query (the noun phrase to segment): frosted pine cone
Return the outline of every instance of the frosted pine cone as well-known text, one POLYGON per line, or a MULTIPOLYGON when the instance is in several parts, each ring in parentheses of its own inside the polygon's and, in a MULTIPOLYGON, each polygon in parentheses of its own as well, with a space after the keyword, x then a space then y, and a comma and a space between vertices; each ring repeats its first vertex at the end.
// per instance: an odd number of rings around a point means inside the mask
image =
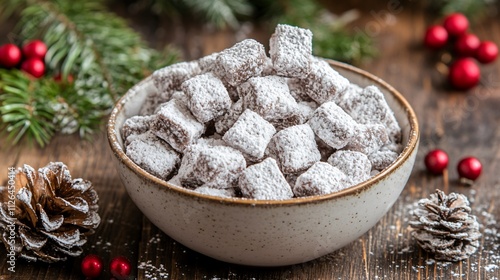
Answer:
POLYGON ((415 230, 412 234, 419 244, 424 250, 434 254, 437 260, 454 261, 458 261, 466 259, 476 251, 479 246, 479 239, 481 235, 479 231, 479 224, 476 219, 476 216, 472 215, 467 197, 461 194, 451 193, 448 196, 443 192, 437 189, 435 194, 431 194, 429 198, 421 199, 418 203, 419 207, 412 211, 412 219, 409 223, 415 230))
POLYGON ((90 182, 80 179, 72 179, 69 170, 62 162, 51 163, 37 171, 28 165, 16 170, 13 188, 3 188, 0 192, 0 228, 2 240, 8 251, 14 250, 17 256, 32 261, 54 262, 64 260, 69 256, 79 256, 82 252, 81 246, 87 242, 87 236, 93 234, 100 222, 100 218, 98 214, 98 196, 90 182), (15 232, 14 238, 10 236, 15 232))

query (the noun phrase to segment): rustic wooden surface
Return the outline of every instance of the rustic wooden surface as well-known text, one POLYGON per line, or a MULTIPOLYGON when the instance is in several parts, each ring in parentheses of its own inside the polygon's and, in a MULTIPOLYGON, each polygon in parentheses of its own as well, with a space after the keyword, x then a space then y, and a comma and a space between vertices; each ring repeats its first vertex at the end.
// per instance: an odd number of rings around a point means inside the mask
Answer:
MULTIPOLYGON (((386 0, 380 5, 363 12, 357 26, 375 38, 381 52, 377 58, 360 66, 389 82, 407 98, 417 113, 421 129, 421 142, 417 160, 408 184, 394 206, 373 229, 343 249, 308 263, 278 268, 260 268, 240 266, 217 261, 194 252, 165 235, 145 218, 130 199, 120 181, 111 159, 111 153, 104 133, 98 134, 92 142, 84 142, 73 136, 59 136, 46 148, 17 147, 13 149, 3 149, 0 153, 0 182, 6 181, 8 167, 28 164, 34 167, 41 167, 52 161, 63 161, 68 165, 74 177, 81 177, 91 180, 99 194, 102 223, 85 248, 85 254, 92 253, 100 255, 108 263, 113 256, 124 255, 132 261, 134 278, 143 279, 154 277, 158 279, 496 279, 500 277, 500 231, 496 221, 500 214, 500 208, 495 206, 500 199, 500 60, 491 65, 481 66, 482 74, 481 85, 466 93, 453 91, 446 87, 445 78, 436 67, 437 56, 423 49, 421 43, 425 27, 437 21, 413 3, 399 2, 401 9, 392 11, 386 0), (419 249, 411 238, 408 225, 409 211, 417 200, 431 193, 437 188, 466 194, 473 201, 472 208, 482 225, 481 249, 468 260, 457 263, 440 263, 419 249), (455 167, 460 158, 472 154, 483 162, 483 174, 471 188, 458 183, 455 167), (423 157, 429 149, 444 148, 450 156, 450 168, 445 176, 431 176, 424 171, 423 157), (386 18, 387 12, 392 12, 394 17, 386 18)), ((222 49, 233 44, 242 35, 227 31, 214 31, 207 28, 174 28, 160 22, 154 23, 133 19, 134 26, 156 45, 171 41, 182 47, 188 59, 222 49)), ((15 274, 7 272, 6 252, 2 245, 0 253, 0 279, 83 279, 80 269, 81 257, 55 264, 29 263, 18 259, 15 274)), ((472 30, 480 37, 500 44, 500 20, 492 19, 475 25, 472 30)), ((267 34, 252 32, 248 36, 266 42, 267 34)), ((103 279, 109 278, 109 271, 105 271, 103 279)), ((1 31, 5 34, 5 27, 1 31)))

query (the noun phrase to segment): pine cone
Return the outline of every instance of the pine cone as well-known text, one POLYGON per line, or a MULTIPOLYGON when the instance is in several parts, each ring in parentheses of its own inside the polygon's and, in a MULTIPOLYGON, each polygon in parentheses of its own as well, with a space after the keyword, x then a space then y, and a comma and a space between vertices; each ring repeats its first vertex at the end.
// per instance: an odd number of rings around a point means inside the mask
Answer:
POLYGON ((0 229, 2 233, 2 240, 8 251, 14 250, 17 256, 32 261, 54 262, 64 260, 69 256, 79 256, 82 252, 81 246, 85 244, 89 235, 93 234, 100 222, 100 218, 98 214, 98 196, 90 182, 79 179, 72 179, 70 173, 65 164, 58 162, 49 164, 37 171, 28 165, 16 170, 14 188, 11 193, 5 186, 0 192, 0 229), (9 237, 15 232, 14 238, 9 237), (9 200, 15 202, 15 206, 9 200), (15 228, 11 225, 15 223, 15 228), (13 239, 15 243, 11 244, 13 239))
POLYGON ((412 219, 409 223, 415 230, 412 234, 419 244, 424 250, 435 254, 436 260, 455 261, 459 261, 467 258, 475 252, 479 246, 479 239, 481 235, 479 231, 479 224, 476 219, 476 216, 472 215, 467 197, 461 194, 451 193, 448 196, 443 192, 437 189, 435 194, 431 194, 430 199, 421 199, 418 203, 419 207, 412 211, 412 219))

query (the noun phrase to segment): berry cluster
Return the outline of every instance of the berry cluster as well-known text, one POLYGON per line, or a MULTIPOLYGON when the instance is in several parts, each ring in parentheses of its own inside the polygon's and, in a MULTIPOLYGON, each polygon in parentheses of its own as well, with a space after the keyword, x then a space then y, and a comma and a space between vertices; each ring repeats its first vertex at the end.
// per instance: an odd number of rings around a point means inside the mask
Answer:
MULTIPOLYGON (((82 261, 81 266, 82 273, 89 279, 98 278, 101 274, 103 270, 103 261, 100 257, 96 255, 90 254, 85 257, 82 261)), ((110 263, 110 271, 115 279, 124 279, 128 278, 131 272, 131 266, 130 261, 126 258, 122 256, 119 256, 112 259, 110 263)))
POLYGON ((460 90, 466 90, 471 88, 478 84, 480 79, 480 71, 479 67, 473 58, 481 63, 486 64, 493 62, 498 57, 498 48, 496 44, 490 41, 481 41, 476 35, 467 32, 469 25, 469 21, 463 14, 457 13, 453 13, 446 17, 442 25, 434 25, 429 27, 426 32, 424 39, 424 44, 429 48, 435 50, 441 49, 447 46, 451 46, 453 53, 458 57, 451 65, 449 69, 448 79, 453 87, 460 90))
MULTIPOLYGON (((464 181, 470 182, 476 180, 480 175, 482 171, 482 164, 477 158, 473 157, 465 157, 458 162, 457 168, 460 178, 464 181)), ((436 149, 429 152, 425 157, 424 162, 427 169, 430 173, 437 175, 442 174, 445 169, 447 168, 449 160, 448 156, 446 152, 440 149, 436 149)))
POLYGON ((43 76, 45 72, 45 66, 44 59, 47 52, 47 47, 45 43, 39 40, 32 40, 26 44, 20 49, 17 45, 9 43, 0 46, 0 67, 11 68, 20 66, 20 69, 36 78, 39 78, 43 76))

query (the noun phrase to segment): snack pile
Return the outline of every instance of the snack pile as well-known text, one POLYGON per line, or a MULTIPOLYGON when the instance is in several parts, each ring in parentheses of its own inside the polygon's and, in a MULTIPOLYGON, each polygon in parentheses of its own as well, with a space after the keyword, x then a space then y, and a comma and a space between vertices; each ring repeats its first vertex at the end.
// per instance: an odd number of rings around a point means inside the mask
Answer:
POLYGON ((351 83, 322 60, 312 56, 312 34, 309 30, 286 25, 278 25, 270 40, 270 57, 267 56, 263 45, 251 39, 244 40, 229 48, 194 61, 175 64, 155 71, 152 77, 157 90, 148 96, 138 115, 127 119, 121 130, 127 156, 146 171, 172 184, 190 189, 200 193, 224 197, 238 197, 267 200, 278 200, 337 192, 366 180, 392 163, 401 152, 401 130, 381 91, 374 85, 363 88, 351 83))

